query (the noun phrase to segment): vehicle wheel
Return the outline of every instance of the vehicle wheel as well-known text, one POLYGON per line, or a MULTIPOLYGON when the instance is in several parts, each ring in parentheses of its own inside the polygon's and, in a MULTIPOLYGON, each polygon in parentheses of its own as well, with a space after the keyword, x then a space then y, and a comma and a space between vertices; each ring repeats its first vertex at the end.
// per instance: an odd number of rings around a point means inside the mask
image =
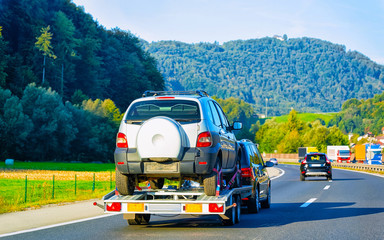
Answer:
POLYGON ((150 180, 149 182, 152 190, 153 189, 161 189, 163 188, 165 179, 164 178, 160 178, 156 180, 150 180))
POLYGON ((255 195, 250 197, 248 201, 248 212, 251 213, 258 213, 260 211, 260 207, 259 194, 258 190, 256 187, 255 195))
POLYGON ((117 170, 116 171, 116 187, 119 194, 124 195, 132 195, 135 189, 135 187, 134 180, 132 175, 126 175, 119 172, 121 171, 117 170))
MULTIPOLYGON (((204 189, 204 193, 208 196, 215 196, 216 194, 216 189, 218 184, 218 173, 214 171, 212 171, 212 173, 206 177, 205 177, 203 181, 204 189)), ((215 168, 216 168, 219 173, 221 169, 221 160, 218 158, 217 157, 215 168)), ((222 173, 219 177, 221 178, 219 180, 220 184, 220 189, 222 185, 222 173)))
MULTIPOLYGON (((222 224, 226 226, 231 226, 235 224, 236 222, 236 207, 233 207, 229 209, 225 212, 225 216, 229 219, 223 219, 222 217, 222 224)), ((229 205, 232 205, 236 200, 235 196, 233 196, 230 198, 230 202, 229 205)))
POLYGON ((151 215, 149 214, 135 214, 135 219, 128 219, 127 221, 129 225, 147 225, 149 223, 151 215))
POLYGON ((305 181, 305 176, 301 174, 300 176, 300 180, 303 181, 305 181))
POLYGON ((332 180, 332 175, 329 175, 327 178, 327 180, 332 180))
POLYGON ((236 202, 237 206, 236 207, 236 217, 235 222, 238 223, 240 222, 241 218, 241 205, 242 199, 241 201, 241 197, 240 195, 235 198, 237 199, 236 202))
POLYGON ((267 196, 267 199, 262 201, 261 202, 261 207, 264 208, 270 208, 271 202, 271 185, 269 185, 267 196))

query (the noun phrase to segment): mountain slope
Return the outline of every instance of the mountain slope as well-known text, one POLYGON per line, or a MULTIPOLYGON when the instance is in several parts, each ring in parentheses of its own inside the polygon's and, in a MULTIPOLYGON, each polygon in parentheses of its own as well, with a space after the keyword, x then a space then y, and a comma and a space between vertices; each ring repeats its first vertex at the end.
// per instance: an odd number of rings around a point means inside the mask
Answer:
POLYGON ((158 60, 160 70, 165 78, 167 89, 179 90, 204 89, 213 95, 223 98, 237 97, 255 105, 256 110, 265 113, 266 98, 268 98, 268 113, 276 115, 287 114, 291 108, 307 112, 329 112, 340 111, 343 102, 351 98, 368 98, 384 90, 384 66, 375 63, 363 55, 357 52, 346 51, 344 46, 313 38, 296 38, 282 41, 274 38, 267 37, 260 39, 231 41, 220 45, 216 43, 209 43, 189 44, 173 41, 164 41, 149 43, 144 42, 143 46, 158 60))

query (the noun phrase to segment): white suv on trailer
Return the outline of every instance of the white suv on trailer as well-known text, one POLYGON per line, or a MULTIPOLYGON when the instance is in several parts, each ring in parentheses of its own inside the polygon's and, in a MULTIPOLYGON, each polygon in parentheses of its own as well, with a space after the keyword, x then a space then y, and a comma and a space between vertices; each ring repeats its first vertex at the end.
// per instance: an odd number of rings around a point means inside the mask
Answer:
MULTIPOLYGON (((222 109, 216 101, 208 96, 207 92, 201 91, 170 92, 166 91, 146 91, 141 98, 132 102, 125 113, 117 135, 116 147, 114 155, 116 167, 116 185, 118 192, 122 195, 132 195, 139 182, 149 181, 152 189, 162 189, 165 178, 172 180, 192 180, 204 185, 204 190, 207 196, 215 196, 218 185, 222 187, 223 177, 229 180, 240 166, 240 150, 233 131, 242 129, 242 123, 236 122, 230 125, 222 109)), ((240 186, 240 173, 235 180, 240 186)))

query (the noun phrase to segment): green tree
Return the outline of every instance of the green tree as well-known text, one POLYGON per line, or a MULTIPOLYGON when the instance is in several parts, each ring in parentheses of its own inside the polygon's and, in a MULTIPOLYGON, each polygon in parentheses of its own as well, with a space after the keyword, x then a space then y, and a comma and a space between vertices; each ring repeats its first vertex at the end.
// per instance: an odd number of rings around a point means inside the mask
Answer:
POLYGON ((78 131, 73 125, 73 117, 64 105, 60 96, 54 91, 42 87, 38 87, 34 84, 29 84, 25 90, 21 102, 25 114, 32 120, 34 128, 28 138, 28 144, 25 148, 25 155, 36 161, 59 160, 68 160, 70 152, 70 144, 76 137, 78 131))
POLYGON ((40 30, 41 34, 40 36, 35 39, 37 39, 37 43, 36 41, 35 45, 42 53, 44 57, 43 66, 43 70, 42 83, 44 86, 45 76, 46 56, 55 59, 56 57, 53 52, 51 44, 52 35, 53 34, 49 32, 50 28, 49 24, 45 29, 44 27, 40 30))
POLYGON ((61 11, 57 11, 54 21, 53 29, 55 33, 55 38, 53 42, 55 45, 56 52, 61 67, 60 86, 60 93, 63 98, 64 96, 64 88, 66 83, 64 73, 67 75, 66 78, 71 79, 75 78, 75 67, 70 58, 76 58, 75 48, 79 45, 79 40, 74 37, 76 29, 74 25, 70 19, 61 11))

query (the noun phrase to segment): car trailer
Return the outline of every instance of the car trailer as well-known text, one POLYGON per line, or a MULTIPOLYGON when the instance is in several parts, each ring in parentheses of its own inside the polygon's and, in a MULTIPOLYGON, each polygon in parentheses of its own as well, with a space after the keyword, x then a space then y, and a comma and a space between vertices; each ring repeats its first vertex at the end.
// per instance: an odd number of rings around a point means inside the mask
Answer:
MULTIPOLYGON (((252 195, 252 185, 245 186, 221 190, 219 194, 215 196, 207 196, 204 192, 203 187, 192 187, 188 189, 162 189, 158 190, 146 189, 139 189, 135 190, 133 195, 118 195, 118 191, 113 191, 103 197, 103 205, 95 203, 94 204, 104 209, 104 213, 122 213, 129 225, 141 225, 148 224, 152 214, 201 215, 219 215, 223 225, 233 225, 240 221, 241 207, 242 203, 248 202, 252 195)), ((255 204, 260 204, 257 200, 255 204)), ((248 204, 248 208, 253 207, 248 204)))

